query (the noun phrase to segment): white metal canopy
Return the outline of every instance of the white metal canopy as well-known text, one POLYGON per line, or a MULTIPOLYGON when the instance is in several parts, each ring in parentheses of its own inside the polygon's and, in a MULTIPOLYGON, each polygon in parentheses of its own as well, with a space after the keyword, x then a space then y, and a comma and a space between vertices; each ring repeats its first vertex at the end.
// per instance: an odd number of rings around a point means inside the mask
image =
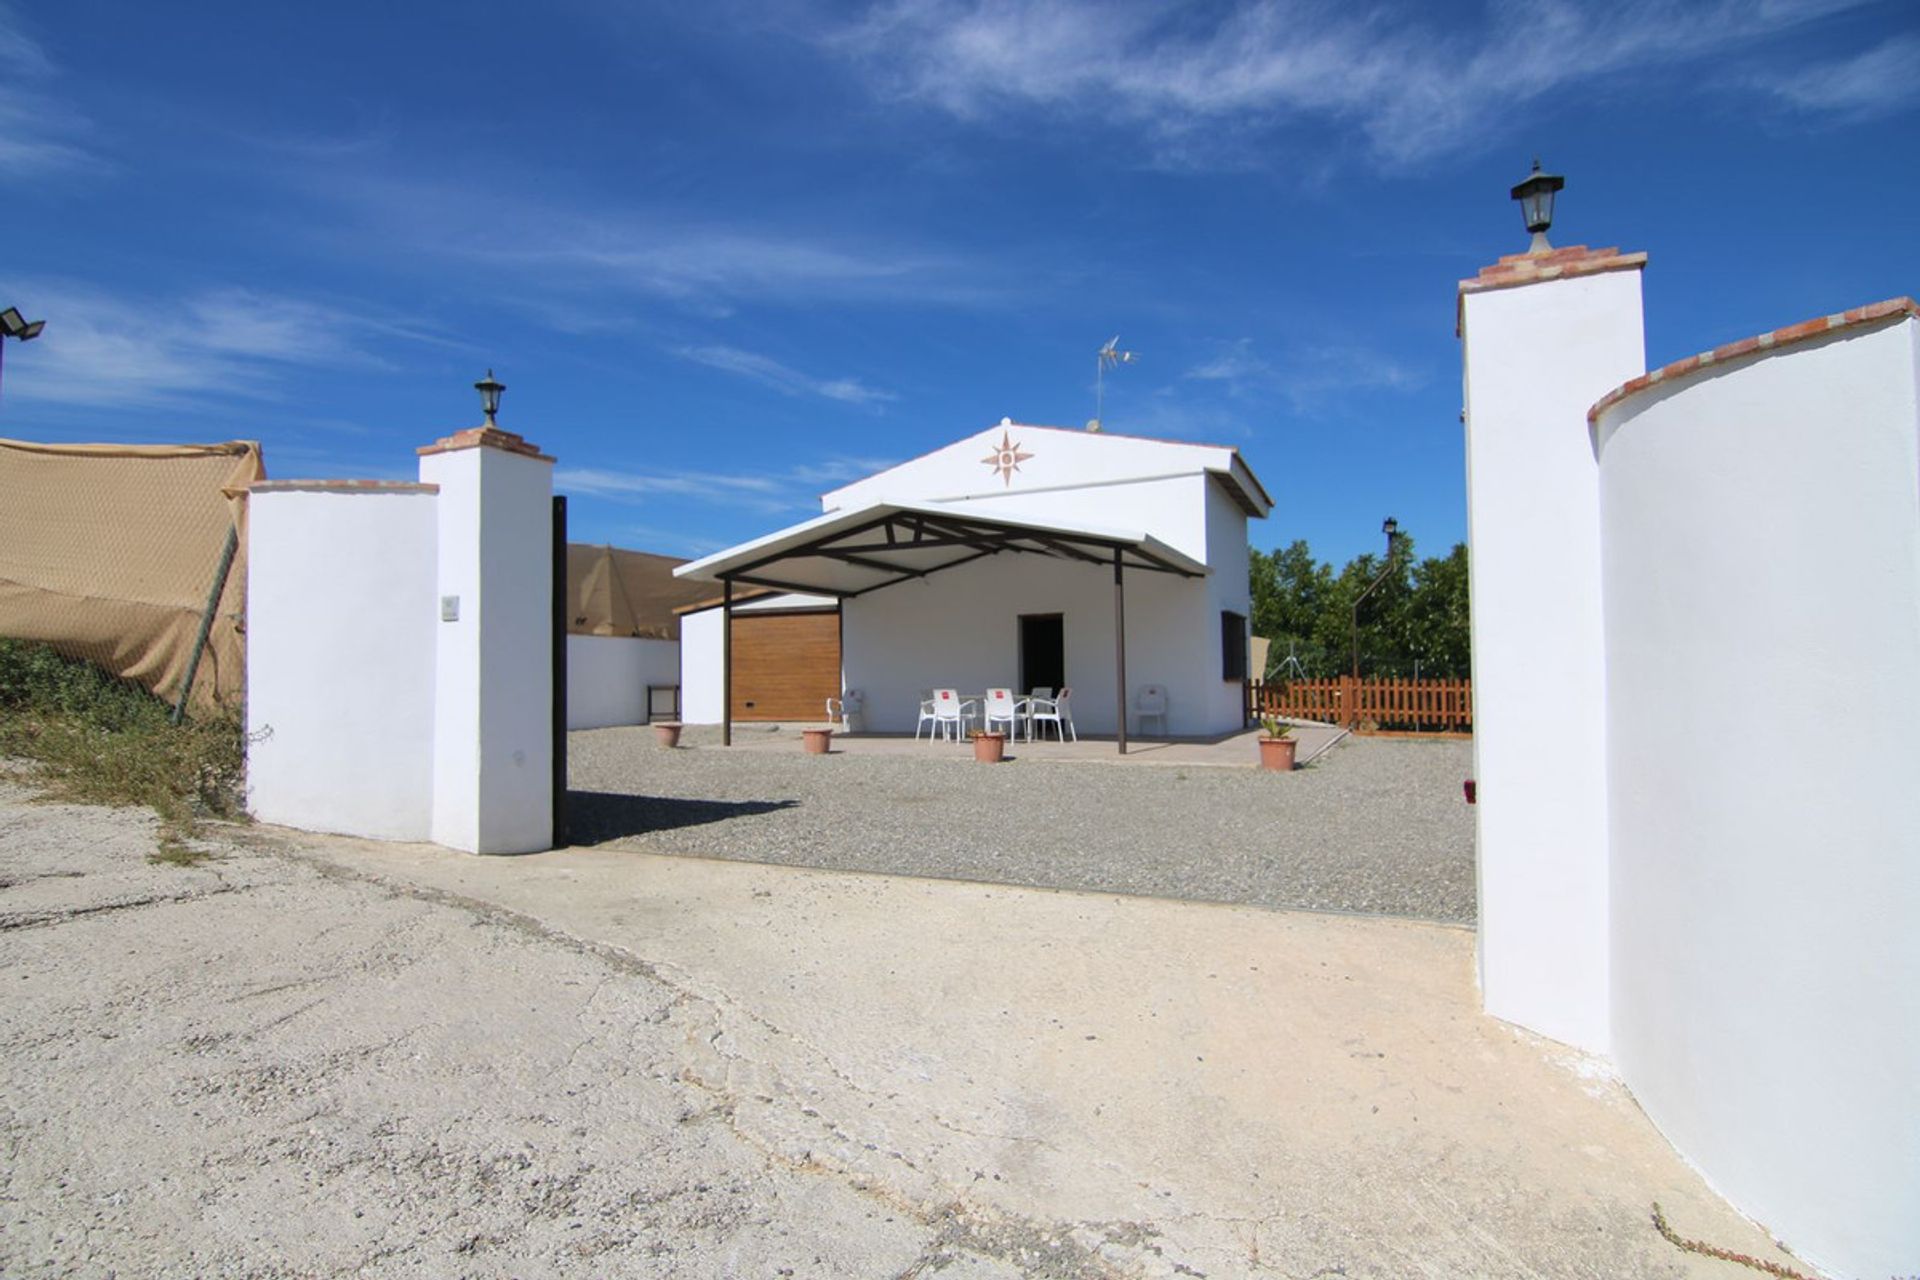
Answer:
POLYGON ((844 600, 1002 553, 1029 554, 1111 567, 1114 582, 1118 748, 1123 755, 1127 749, 1124 601, 1125 569, 1204 577, 1208 567, 1148 534, 1066 521, 1019 519, 988 511, 979 503, 924 504, 877 502, 821 516, 675 568, 675 576, 723 582, 723 741, 731 744, 732 694, 731 621, 734 584, 828 595, 844 600))

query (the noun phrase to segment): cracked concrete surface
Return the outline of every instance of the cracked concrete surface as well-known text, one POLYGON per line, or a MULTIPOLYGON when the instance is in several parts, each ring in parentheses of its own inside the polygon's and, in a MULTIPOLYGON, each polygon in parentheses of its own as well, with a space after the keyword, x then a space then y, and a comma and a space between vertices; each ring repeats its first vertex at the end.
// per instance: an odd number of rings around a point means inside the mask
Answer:
POLYGON ((1646 1205, 1657 1198, 1684 1232, 1776 1260, 1784 1258, 1681 1165, 1619 1087, 1562 1048, 1527 1038, 1476 1013, 1468 932, 1422 925, 580 850, 508 860, 253 829, 223 833, 219 858, 192 868, 151 864, 153 823, 132 813, 27 803, 22 788, 0 782, 0 1273, 9 1276, 940 1276, 944 1280, 1158 1276, 1717 1276, 1725 1265, 1677 1253, 1652 1233, 1646 1205))

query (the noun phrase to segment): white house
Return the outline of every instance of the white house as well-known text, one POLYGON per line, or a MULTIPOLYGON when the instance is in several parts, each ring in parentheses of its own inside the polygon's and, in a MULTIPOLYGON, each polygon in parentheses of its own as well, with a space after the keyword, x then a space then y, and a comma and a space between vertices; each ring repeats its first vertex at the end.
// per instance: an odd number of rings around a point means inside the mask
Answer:
MULTIPOLYGON (((1236 449, 1015 423, 1005 419, 993 427, 822 496, 823 515, 679 567, 677 575, 722 583, 723 598, 744 588, 802 593, 839 601, 841 687, 862 691, 868 728, 880 732, 913 732, 923 689, 948 686, 976 695, 988 687, 1073 689, 1072 718, 1082 734, 1122 735, 1139 727, 1134 710, 1142 685, 1166 689, 1168 736, 1217 736, 1244 727, 1249 603, 1247 519, 1266 517, 1273 502, 1236 449)), ((729 681, 728 662, 703 651, 724 638, 725 627, 711 625, 701 646, 683 631, 683 683, 686 708, 740 716, 740 698, 705 686, 729 681)))

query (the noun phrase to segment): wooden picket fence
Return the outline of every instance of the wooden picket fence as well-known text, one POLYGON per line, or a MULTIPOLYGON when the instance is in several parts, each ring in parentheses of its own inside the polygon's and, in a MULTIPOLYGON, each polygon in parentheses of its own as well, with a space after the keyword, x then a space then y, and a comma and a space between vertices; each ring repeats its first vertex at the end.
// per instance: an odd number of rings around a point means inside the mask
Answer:
POLYGON ((1359 732, 1385 731, 1436 734, 1466 734, 1472 731, 1471 681, 1393 678, 1356 680, 1345 676, 1336 678, 1265 683, 1257 681, 1248 684, 1249 719, 1270 715, 1348 726, 1359 732))

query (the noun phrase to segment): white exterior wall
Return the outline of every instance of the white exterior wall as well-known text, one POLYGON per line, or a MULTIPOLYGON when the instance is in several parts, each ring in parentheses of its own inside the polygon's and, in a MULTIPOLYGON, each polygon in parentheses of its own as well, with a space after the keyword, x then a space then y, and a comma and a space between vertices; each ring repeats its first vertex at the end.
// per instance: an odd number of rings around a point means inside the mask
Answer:
POLYGON ((647 687, 673 685, 680 683, 679 642, 648 638, 570 634, 567 638, 567 726, 570 730, 645 723, 648 718, 647 687))
POLYGON ((459 619, 436 622, 433 841, 472 852, 509 853, 543 850, 551 844, 551 462, 491 447, 470 447, 429 454, 420 459, 421 480, 438 484, 438 596, 459 596, 459 619))
POLYGON ((1630 397, 1601 417, 1598 433, 1611 701, 1613 1028, 1618 1065, 1646 1112, 1722 1193, 1818 1267, 1874 1279, 1920 1272, 1920 825, 1911 796, 1920 771, 1920 354, 1920 324, 1910 319, 1847 332, 1687 375, 1630 397))
MULTIPOLYGON (((1065 667, 1075 725, 1082 734, 1111 735, 1115 730, 1114 602, 1111 567, 1030 556, 994 556, 917 581, 896 585, 843 602, 843 666, 847 685, 862 690, 869 724, 876 732, 913 733, 922 688, 954 687, 970 694, 1020 683, 1018 615, 1062 613, 1065 667)), ((1195 628, 1193 618, 1209 606, 1209 582, 1161 573, 1126 572, 1128 706, 1142 683, 1162 683, 1169 690, 1169 734, 1208 735, 1239 727, 1239 712, 1224 726, 1217 716, 1220 657, 1217 612, 1208 628, 1195 628)))
MULTIPOLYGON (((718 724, 724 719, 722 625, 723 609, 716 607, 680 616, 680 679, 682 720, 686 724, 718 724)), ((735 605, 735 613, 830 608, 837 604, 833 597, 790 593, 760 597, 735 605)))
POLYGON ((680 620, 680 673, 682 721, 689 724, 718 724, 724 719, 723 610, 716 608, 683 615, 680 620))
POLYGON ((1480 980, 1489 1012, 1593 1052, 1608 1049, 1608 902, 1604 676, 1597 479, 1584 425, 1586 409, 1612 388, 1644 372, 1640 274, 1629 269, 1465 295, 1463 302, 1476 753, 1480 980))
POLYGON ((995 426, 929 454, 823 495, 823 510, 845 509, 879 501, 988 503, 1007 518, 1081 522, 1147 533, 1203 563, 1208 549, 1207 514, 1195 482, 1204 480, 1208 467, 1232 468, 1232 449, 1014 424, 995 426), (1004 435, 1030 455, 1011 476, 997 475, 984 460, 1004 435))
POLYGON ((318 831, 391 840, 425 840, 430 832, 434 739, 433 629, 436 561, 435 496, 426 490, 263 490, 250 495, 248 561, 248 787, 250 811, 262 821, 318 831))
POLYGON ((1209 732, 1228 732, 1246 726, 1246 689, 1242 680, 1226 680, 1223 675, 1220 612, 1229 610, 1247 619, 1249 676, 1261 674, 1252 669, 1250 563, 1246 513, 1218 483, 1206 485, 1207 548, 1205 558, 1212 571, 1206 581, 1209 606, 1202 624, 1205 635, 1195 644, 1211 644, 1213 685, 1206 691, 1205 722, 1218 727, 1209 732))

